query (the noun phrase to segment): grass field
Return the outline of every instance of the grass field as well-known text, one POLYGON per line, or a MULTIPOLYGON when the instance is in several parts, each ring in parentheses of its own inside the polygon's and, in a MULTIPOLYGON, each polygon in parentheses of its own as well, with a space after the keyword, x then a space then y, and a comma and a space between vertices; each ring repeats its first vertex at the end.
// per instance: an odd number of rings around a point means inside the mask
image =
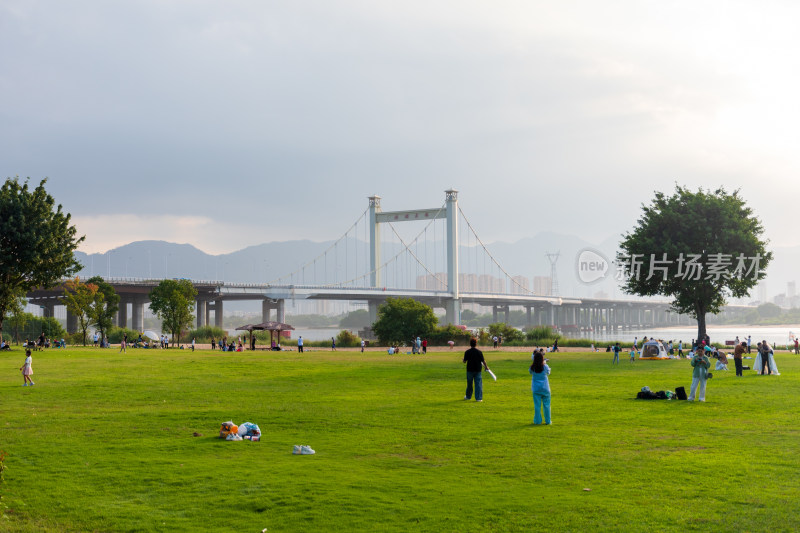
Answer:
POLYGON ((23 387, 18 369, 25 358, 19 351, 0 354, 0 449, 7 453, 0 531, 451 531, 795 531, 800 529, 800 418, 800 356, 777 355, 781 376, 766 377, 717 372, 708 385, 707 403, 633 400, 642 385, 658 390, 690 385, 691 371, 687 361, 645 361, 611 367, 609 354, 569 353, 552 355, 553 426, 533 426, 528 353, 484 352, 499 381, 484 381, 484 403, 463 401, 465 381, 460 351, 433 353, 423 356, 391 356, 376 352, 238 353, 170 351, 68 349, 34 353, 34 387, 23 387), (262 442, 225 442, 216 437, 221 421, 257 422, 263 433, 262 442), (312 456, 291 455, 294 444, 308 444, 318 452, 312 456))

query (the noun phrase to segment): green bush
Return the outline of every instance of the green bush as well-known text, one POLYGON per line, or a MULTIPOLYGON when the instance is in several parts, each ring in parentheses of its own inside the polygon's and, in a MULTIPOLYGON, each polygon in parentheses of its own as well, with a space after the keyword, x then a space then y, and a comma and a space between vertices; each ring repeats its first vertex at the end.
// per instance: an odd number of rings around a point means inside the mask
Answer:
POLYGON ((489 325, 489 337, 497 336, 501 337, 504 343, 507 342, 513 342, 522 341, 525 337, 522 331, 515 328, 504 323, 494 323, 489 325))
POLYGON ((348 330, 341 330, 336 337, 336 343, 337 347, 360 347, 361 342, 361 338, 355 335, 348 330))
POLYGON ((526 340, 531 341, 540 341, 546 339, 554 339, 560 337, 552 327, 544 325, 545 326, 537 326, 530 328, 526 330, 525 335, 526 340))
POLYGON ((132 329, 126 328, 113 327, 107 334, 109 343, 114 344, 120 344, 122 340, 124 334, 127 333, 128 337, 128 343, 132 343, 137 340, 141 332, 132 329))
POLYGON ((440 346, 444 346, 448 345, 448 341, 452 341, 459 346, 465 346, 469 344, 469 341, 472 337, 472 332, 458 327, 451 324, 435 327, 434 329, 427 337, 429 345, 440 346))
POLYGON ((197 343, 210 344, 212 336, 216 342, 220 340, 227 335, 227 331, 221 328, 214 326, 209 326, 207 325, 191 330, 183 337, 182 342, 190 342, 193 337, 197 343))

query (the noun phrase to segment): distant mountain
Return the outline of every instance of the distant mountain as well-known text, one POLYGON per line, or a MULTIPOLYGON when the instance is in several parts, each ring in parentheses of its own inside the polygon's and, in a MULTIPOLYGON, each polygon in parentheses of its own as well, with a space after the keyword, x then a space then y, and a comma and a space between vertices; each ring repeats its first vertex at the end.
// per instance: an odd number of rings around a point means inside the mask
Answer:
MULTIPOLYGON (((366 242, 350 239, 333 246, 333 241, 319 242, 301 240, 265 243, 226 254, 214 255, 206 253, 189 244, 179 244, 162 241, 137 241, 100 254, 76 252, 75 256, 84 266, 80 276, 100 275, 106 277, 159 278, 188 278, 196 280, 221 280, 240 283, 266 283, 295 272, 293 277, 285 278, 277 283, 318 284, 349 279, 367 271, 368 247, 366 242), (303 267, 319 256, 316 268, 303 267)), ((588 248, 601 253, 610 261, 614 260, 621 236, 612 236, 599 243, 592 243, 578 236, 547 231, 511 243, 497 242, 486 245, 489 252, 511 276, 521 275, 531 279, 535 276, 550 276, 551 268, 545 252, 560 253, 556 268, 561 296, 590 297, 603 290, 609 297, 621 297, 622 293, 613 279, 614 272, 603 281, 589 286, 580 282, 576 272, 576 260, 580 251, 588 248)), ((796 265, 800 264, 800 246, 773 248, 775 257, 769 269, 766 283, 770 297, 787 291, 787 283, 799 278, 796 265)), ((501 272, 480 250, 472 246, 460 250, 462 272, 486 273, 501 277, 501 272)), ((425 274, 425 270, 415 264, 403 263, 387 269, 384 275, 385 285, 392 285, 394 276, 411 284, 416 276, 425 274)), ((429 242, 425 246, 442 251, 434 270, 445 271, 444 246, 442 242, 429 242)), ((400 249, 400 243, 382 244, 383 260, 393 257, 400 249)), ((422 257, 423 251, 417 249, 416 253, 422 257)))

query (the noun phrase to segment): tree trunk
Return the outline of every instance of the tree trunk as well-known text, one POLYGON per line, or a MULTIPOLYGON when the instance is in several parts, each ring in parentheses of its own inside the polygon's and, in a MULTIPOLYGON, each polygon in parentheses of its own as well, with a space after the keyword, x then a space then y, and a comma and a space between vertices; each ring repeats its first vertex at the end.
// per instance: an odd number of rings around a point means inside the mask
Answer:
POLYGON ((698 328, 698 335, 697 340, 698 344, 703 341, 706 335, 706 311, 704 306, 698 305, 696 309, 696 316, 698 328))

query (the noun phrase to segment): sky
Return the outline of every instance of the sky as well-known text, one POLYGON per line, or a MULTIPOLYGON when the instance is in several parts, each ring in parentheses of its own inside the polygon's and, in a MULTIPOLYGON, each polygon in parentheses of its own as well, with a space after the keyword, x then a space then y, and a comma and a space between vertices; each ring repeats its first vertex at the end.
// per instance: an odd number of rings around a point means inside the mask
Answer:
POLYGON ((323 241, 339 238, 367 207, 367 196, 381 195, 384 210, 440 207, 448 188, 459 190, 459 204, 484 242, 511 242, 544 231, 558 231, 598 242, 631 229, 654 191, 671 192, 675 186, 739 189, 763 222, 772 246, 800 245, 795 223, 799 191, 800 58, 799 5, 791 2, 537 1, 237 1, 225 2, 141 0, 132 2, 4 0, 0 3, 0 177, 48 178, 47 187, 86 238, 80 250, 99 253, 131 241, 155 239, 190 244, 215 255, 266 242, 299 239, 323 241))

